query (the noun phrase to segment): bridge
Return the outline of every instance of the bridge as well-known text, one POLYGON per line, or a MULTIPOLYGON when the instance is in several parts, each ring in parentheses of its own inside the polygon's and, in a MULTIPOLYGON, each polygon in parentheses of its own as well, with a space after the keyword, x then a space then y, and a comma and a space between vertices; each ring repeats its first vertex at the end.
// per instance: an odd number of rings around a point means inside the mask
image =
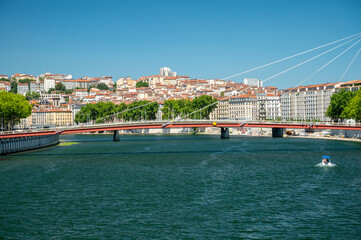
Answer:
POLYGON ((40 136, 56 134, 62 135, 65 134, 72 134, 96 132, 113 131, 114 133, 114 140, 118 139, 116 132, 120 130, 148 129, 177 128, 221 128, 221 138, 229 138, 228 128, 273 128, 272 137, 282 137, 281 133, 283 134, 283 129, 300 129, 323 130, 361 130, 361 125, 329 124, 331 123, 287 122, 251 122, 225 121, 195 120, 183 120, 181 121, 170 121, 122 122, 103 124, 90 124, 78 126, 61 127, 44 131, 36 131, 13 133, 15 132, 0 134, 0 139, 9 138, 14 138, 34 136, 40 136), (281 131, 280 133, 276 131, 281 131))

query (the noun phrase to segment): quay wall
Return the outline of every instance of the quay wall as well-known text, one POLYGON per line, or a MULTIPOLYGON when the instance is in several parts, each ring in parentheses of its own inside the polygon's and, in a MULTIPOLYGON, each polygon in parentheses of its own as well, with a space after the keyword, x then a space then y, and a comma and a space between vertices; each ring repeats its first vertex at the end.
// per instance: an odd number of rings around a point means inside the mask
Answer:
POLYGON ((334 135, 343 136, 347 138, 354 138, 361 139, 361 131, 357 130, 331 130, 331 135, 334 135))
POLYGON ((17 152, 30 150, 47 147, 58 144, 59 142, 59 134, 52 134, 50 135, 30 136, 26 137, 4 138, 0 139, 0 155, 4 155, 17 152))

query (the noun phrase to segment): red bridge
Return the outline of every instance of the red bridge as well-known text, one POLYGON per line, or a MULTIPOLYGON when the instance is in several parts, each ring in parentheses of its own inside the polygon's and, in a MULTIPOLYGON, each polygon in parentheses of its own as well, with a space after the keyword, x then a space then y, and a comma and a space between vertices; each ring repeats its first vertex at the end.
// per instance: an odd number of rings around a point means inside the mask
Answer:
POLYGON ((272 128, 272 133, 273 137, 282 137, 283 133, 283 129, 299 129, 328 130, 361 130, 361 126, 337 125, 310 123, 286 123, 264 122, 247 122, 243 123, 239 122, 231 122, 225 121, 215 122, 200 120, 191 120, 193 121, 169 122, 143 122, 123 123, 101 124, 88 125, 79 127, 56 128, 55 130, 31 132, 11 133, 1 134, 0 138, 13 138, 35 136, 58 134, 70 134, 90 132, 109 131, 114 131, 114 140, 118 140, 119 136, 118 131, 121 130, 148 129, 175 128, 188 128, 211 127, 221 128, 221 138, 229 138, 229 128, 239 128, 243 127, 248 128, 272 128))

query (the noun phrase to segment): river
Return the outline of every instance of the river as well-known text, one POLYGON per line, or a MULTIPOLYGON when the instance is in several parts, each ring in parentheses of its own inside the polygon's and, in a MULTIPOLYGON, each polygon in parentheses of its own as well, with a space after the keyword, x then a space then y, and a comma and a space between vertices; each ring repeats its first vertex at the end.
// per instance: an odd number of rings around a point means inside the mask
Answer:
POLYGON ((133 135, 121 136, 121 142, 112 142, 112 135, 88 135, 62 136, 60 145, 45 149, 8 155, 0 157, 0 239, 7 239, 265 239, 292 239, 296 238, 319 239, 359 239, 361 232, 361 143, 318 139, 254 137, 233 137, 225 139, 210 135, 133 135), (335 167, 316 167, 324 154, 331 155, 335 167))

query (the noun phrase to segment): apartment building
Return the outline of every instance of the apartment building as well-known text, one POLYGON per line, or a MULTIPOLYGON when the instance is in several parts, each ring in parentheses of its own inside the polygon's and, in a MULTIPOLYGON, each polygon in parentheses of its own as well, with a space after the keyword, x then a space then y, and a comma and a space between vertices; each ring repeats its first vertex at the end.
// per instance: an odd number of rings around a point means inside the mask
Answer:
POLYGON ((324 84, 321 84, 305 86, 301 86, 296 88, 284 90, 281 96, 281 115, 282 119, 287 120, 311 120, 330 121, 331 119, 325 116, 325 114, 330 103, 330 99, 332 95, 336 92, 336 88, 342 84, 340 83, 328 83, 324 84))
POLYGON ((29 117, 33 126, 65 126, 72 125, 73 123, 73 115, 71 110, 62 110, 58 109, 44 110, 38 110, 34 109, 32 112, 31 116, 29 117))
POLYGON ((229 101, 228 99, 224 99, 219 101, 216 108, 210 113, 210 120, 214 121, 221 120, 228 120, 229 118, 229 101))
POLYGON ((27 83, 18 83, 17 88, 17 93, 23 95, 25 95, 29 90, 29 84, 27 83))

